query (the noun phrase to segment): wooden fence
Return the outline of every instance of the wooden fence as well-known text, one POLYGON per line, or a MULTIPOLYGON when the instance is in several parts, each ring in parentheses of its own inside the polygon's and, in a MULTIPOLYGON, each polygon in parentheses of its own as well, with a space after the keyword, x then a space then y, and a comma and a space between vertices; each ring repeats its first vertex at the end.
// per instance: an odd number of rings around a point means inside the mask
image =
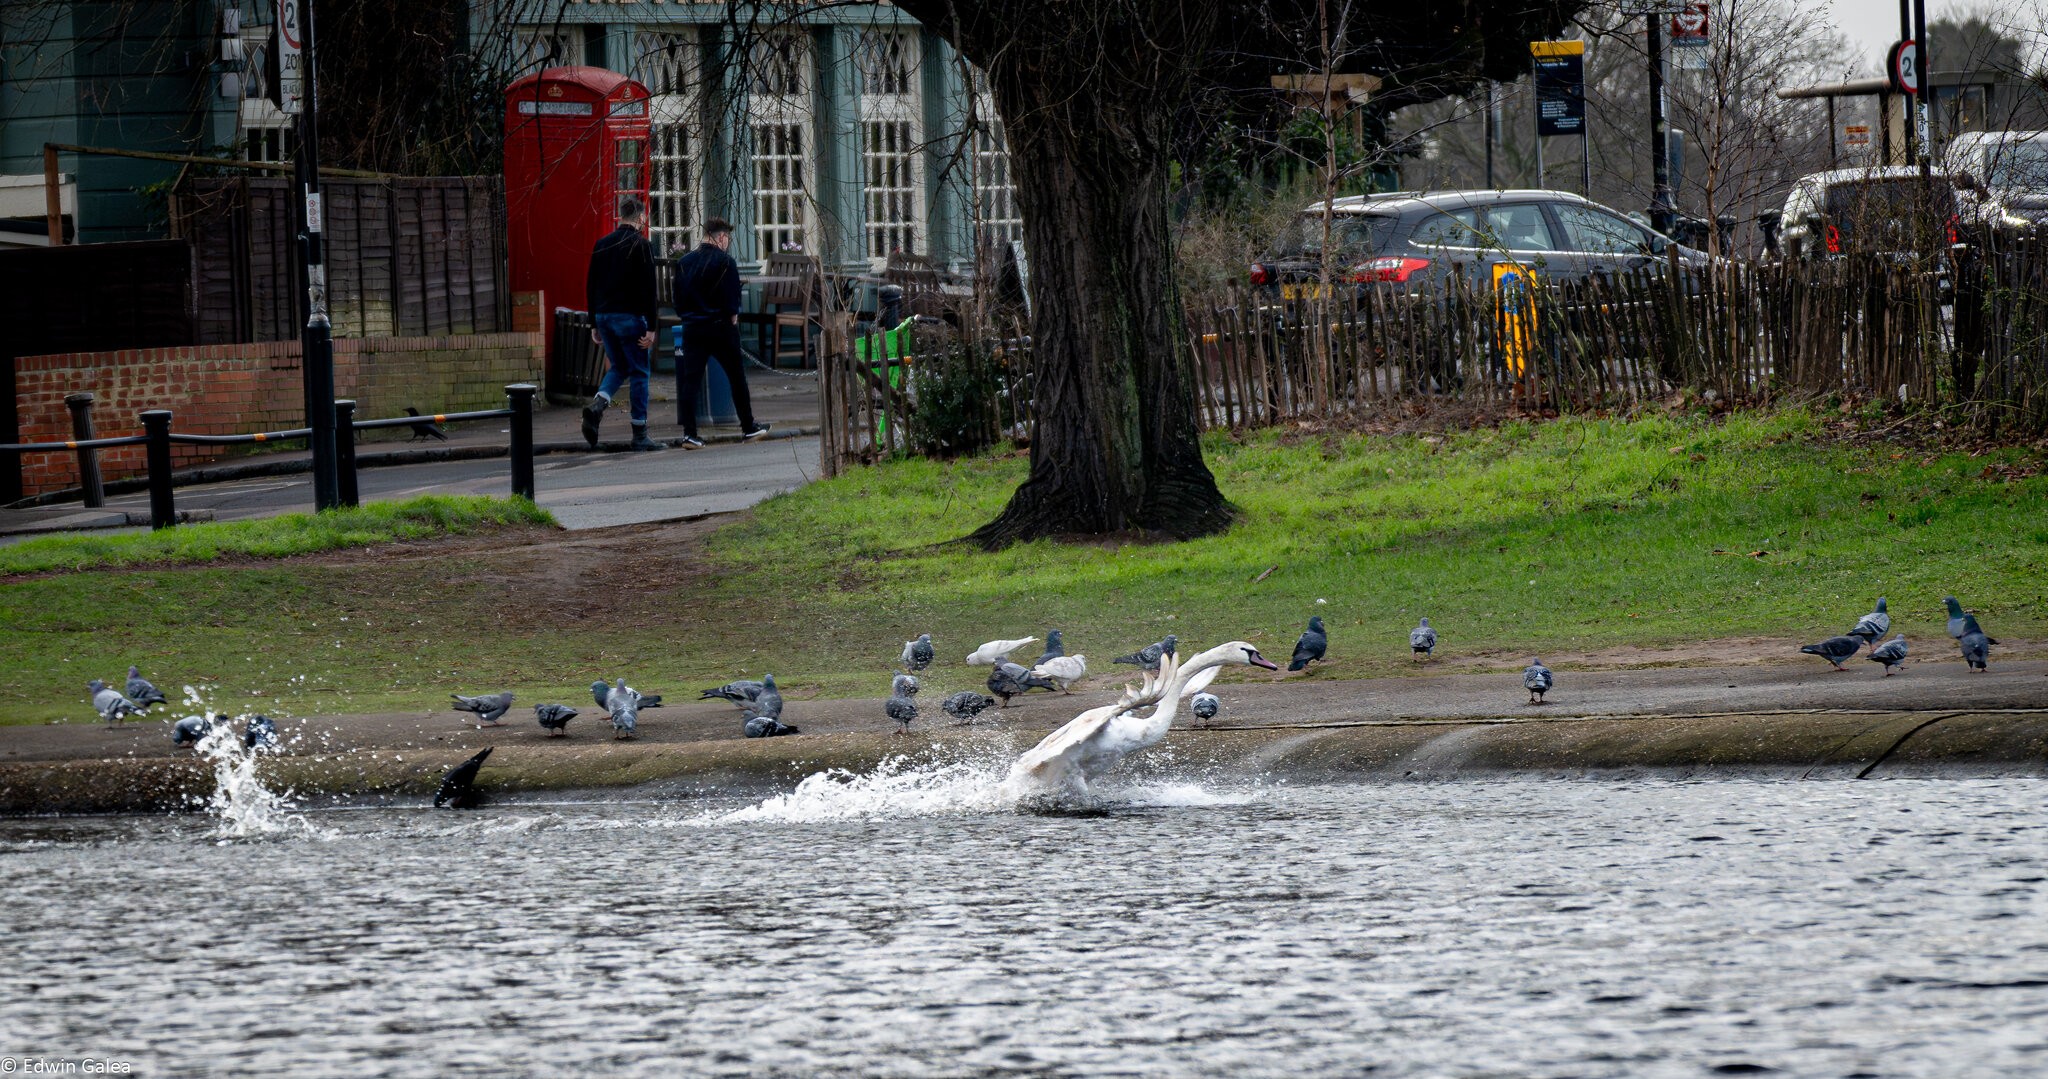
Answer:
MULTIPOLYGON (((1956 266, 1933 270, 1872 258, 1685 268, 1663 265, 1623 274, 1500 292, 1459 278, 1418 291, 1395 285, 1347 286, 1328 299, 1283 302, 1240 289, 1189 303, 1185 324, 1195 362, 1199 417, 1205 428, 1244 428, 1368 414, 1423 399, 1497 411, 1551 412, 1633 407, 1686 392, 1744 406, 1841 394, 1955 409, 1957 422, 2031 436, 2048 430, 2048 252, 2025 247, 1991 256, 1967 255, 1956 266)), ((981 379, 989 441, 1030 433, 1030 340, 1015 326, 982 331, 973 347, 954 337, 918 338, 883 368, 835 347, 821 370, 825 470, 899 454, 961 452, 929 438, 928 397, 944 398, 944 429, 959 427, 956 384, 981 379)))

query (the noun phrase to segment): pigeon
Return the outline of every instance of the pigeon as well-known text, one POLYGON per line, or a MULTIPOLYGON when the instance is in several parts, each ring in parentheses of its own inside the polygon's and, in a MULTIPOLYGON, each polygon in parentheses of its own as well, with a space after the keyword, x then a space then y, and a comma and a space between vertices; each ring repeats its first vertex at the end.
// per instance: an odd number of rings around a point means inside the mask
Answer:
POLYGON ((1867 645, 1880 639, 1890 630, 1891 620, 1887 611, 1887 605, 1885 597, 1878 597, 1873 612, 1862 617, 1847 635, 1861 638, 1867 645))
POLYGON ((216 723, 226 723, 230 717, 222 714, 210 719, 204 715, 188 716, 178 721, 172 728, 172 739, 174 746, 195 745, 211 733, 216 723))
POLYGON ((1032 666, 1036 668, 1050 660, 1066 655, 1061 631, 1057 629, 1050 629, 1047 635, 1045 649, 1032 666))
POLYGON ((611 686, 607 681, 597 680, 592 683, 591 688, 593 699, 597 706, 601 708, 606 706, 611 686))
POLYGON ((541 726, 550 732, 549 737, 565 737, 567 723, 580 713, 577 709, 558 704, 540 704, 535 707, 536 718, 541 726))
POLYGON ((1900 633, 1894 639, 1874 649, 1865 659, 1883 664, 1885 677, 1891 676, 1894 668, 1902 668, 1908 654, 1908 647, 1904 634, 1900 633))
POLYGON ((916 639, 905 642, 901 655, 902 664, 910 671, 921 671, 929 668, 935 660, 935 650, 929 633, 919 635, 916 639))
POLYGON ((625 684, 621 676, 607 695, 606 707, 615 729, 615 739, 630 739, 636 736, 637 717, 640 701, 639 694, 625 684))
POLYGON ((1988 645, 2000 643, 1995 639, 1990 638, 1979 629, 1974 627, 1974 622, 1959 640, 1961 654, 1974 673, 1981 673, 1987 671, 1988 645))
POLYGON ((1836 672, 1847 671, 1841 661, 1856 655, 1865 642, 1859 637, 1843 635, 1832 637, 1813 645, 1802 646, 1799 651, 1803 654, 1809 654, 1818 656, 1829 661, 1836 672))
POLYGON ((1973 632, 1982 632, 1975 616, 1964 611, 1954 596, 1945 597, 1945 603, 1948 611, 1947 630, 1951 637, 1959 640, 1967 634, 1973 632))
POLYGON ((492 747, 486 747, 472 757, 451 769, 443 778, 434 800, 434 807, 439 808, 472 809, 481 805, 482 800, 474 785, 479 769, 492 751, 492 747))
POLYGON ((252 750, 265 749, 273 749, 279 747, 279 737, 274 722, 266 716, 259 714, 250 718, 244 730, 243 739, 244 748, 252 750))
POLYGON ((771 717, 755 715, 745 720, 743 730, 747 738, 758 738, 800 734, 799 729, 793 726, 786 725, 771 717))
MULTIPOLYGON (((431 439, 447 441, 448 437, 445 431, 434 418, 424 418, 419 422, 409 425, 413 435, 412 441, 431 439)), ((404 411, 408 416, 418 417, 422 414, 414 406, 405 406, 404 411)))
POLYGON ((1041 688, 1049 690, 1056 688, 1051 681, 1033 674, 1018 664, 1003 661, 995 666, 987 681, 987 690, 1001 699, 1004 708, 1012 697, 1023 694, 1032 688, 1041 688))
POLYGON ((750 709, 766 688, 763 682, 750 680, 738 680, 712 689, 704 690, 699 700, 714 699, 723 699, 745 710, 750 709))
POLYGON ((1212 694, 1206 693, 1198 693, 1192 697, 1191 702, 1192 711, 1197 718, 1205 721, 1214 718, 1220 710, 1220 700, 1212 694))
POLYGON ((1010 652, 1039 639, 1034 636, 1020 639, 996 640, 984 643, 966 658, 967 665, 994 665, 1007 661, 1010 652))
POLYGON ((783 706, 783 699, 777 688, 773 675, 769 673, 764 675, 760 690, 753 701, 743 707, 743 718, 749 720, 761 717, 779 721, 783 706))
POLYGON ((1063 692, 1070 692, 1071 685, 1087 674, 1085 655, 1071 656, 1061 655, 1041 659, 1037 666, 1031 669, 1030 674, 1052 682, 1063 692))
POLYGON ((1532 657, 1530 665, 1523 672, 1522 681, 1524 686, 1531 694, 1530 704, 1539 704, 1546 703, 1541 699, 1554 685, 1554 676, 1552 671, 1541 663, 1539 658, 1532 657))
POLYGON ((501 726, 500 719, 510 708, 514 699, 514 693, 508 692, 469 697, 451 693, 455 710, 475 713, 479 719, 479 726, 501 726))
POLYGON ((1113 663, 1135 665, 1147 670, 1155 671, 1159 669, 1161 657, 1167 654, 1177 652, 1178 641, 1175 635, 1169 634, 1160 641, 1150 645, 1137 652, 1114 659, 1113 663))
POLYGON ((913 675, 899 672, 892 681, 892 692, 907 697, 915 697, 921 690, 921 682, 913 675))
POLYGON ((1321 616, 1312 616, 1305 631, 1301 634, 1294 649, 1292 660, 1287 668, 1290 672, 1303 670, 1309 663, 1323 660, 1327 645, 1327 637, 1321 616))
POLYGON ((128 715, 142 713, 143 709, 118 691, 111 688, 102 680, 94 679, 86 683, 92 704, 105 722, 118 723, 128 715))
POLYGON ((995 698, 970 691, 963 691, 954 694, 941 703, 941 709, 961 723, 969 723, 982 711, 996 704, 995 698))
POLYGON ((663 706, 662 694, 641 694, 639 707, 643 710, 658 708, 663 706))
POLYGON ((1436 631, 1431 627, 1428 617, 1424 616, 1420 620, 1420 624, 1410 632, 1409 638, 1412 654, 1425 659, 1433 657, 1433 650, 1437 641, 1436 631))
POLYGON ((917 718, 918 710, 913 698, 915 691, 915 679, 905 674, 898 674, 892 681, 892 696, 885 702, 885 712, 898 726, 897 734, 907 734, 910 724, 917 718))
POLYGON ((149 681, 141 677, 136 666, 130 665, 126 686, 126 695, 139 706, 145 709, 153 705, 167 703, 166 697, 149 681))

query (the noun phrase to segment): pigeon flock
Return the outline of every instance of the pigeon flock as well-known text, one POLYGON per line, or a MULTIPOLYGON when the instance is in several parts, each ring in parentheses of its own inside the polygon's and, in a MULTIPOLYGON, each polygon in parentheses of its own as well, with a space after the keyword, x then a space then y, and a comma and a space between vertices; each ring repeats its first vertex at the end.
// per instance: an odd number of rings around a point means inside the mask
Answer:
MULTIPOLYGON (((1892 628, 1886 597, 1879 597, 1872 612, 1861 617, 1848 633, 1800 647, 1799 652, 1828 660, 1834 672, 1847 672, 1844 661, 1855 657, 1866 647, 1871 648, 1865 660, 1881 664, 1886 678, 1904 667, 1910 648, 1902 631, 1888 641, 1878 643, 1892 628)), ((1985 634, 1973 614, 1966 613, 1953 595, 1944 598, 1947 614, 1947 633, 1957 641, 1962 656, 1973 673, 1984 673, 1987 669, 1989 646, 2000 643, 1985 634)))

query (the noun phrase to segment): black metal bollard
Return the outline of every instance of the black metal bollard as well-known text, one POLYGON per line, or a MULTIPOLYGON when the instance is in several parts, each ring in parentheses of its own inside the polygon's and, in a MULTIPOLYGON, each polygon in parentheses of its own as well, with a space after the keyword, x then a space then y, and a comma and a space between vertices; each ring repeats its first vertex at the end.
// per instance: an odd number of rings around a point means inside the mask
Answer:
POLYGON ((510 432, 511 484, 513 494, 530 500, 536 499, 533 441, 534 398, 538 388, 532 384, 519 383, 506 386, 512 412, 510 432))
POLYGON ((151 522, 152 529, 165 529, 175 525, 176 515, 174 503, 170 430, 173 414, 168 410, 146 410, 139 415, 145 430, 151 522))
POLYGON ((340 506, 355 507, 360 505, 357 474, 354 417, 356 402, 350 399, 340 399, 335 402, 335 434, 337 454, 337 488, 340 506))
MULTIPOLYGON (((83 506, 90 508, 100 508, 104 506, 103 482, 95 448, 81 446, 77 451, 80 486, 83 492, 83 506)), ((66 395, 65 403, 70 412, 74 442, 88 442, 96 438, 91 412, 96 396, 88 391, 66 395)))

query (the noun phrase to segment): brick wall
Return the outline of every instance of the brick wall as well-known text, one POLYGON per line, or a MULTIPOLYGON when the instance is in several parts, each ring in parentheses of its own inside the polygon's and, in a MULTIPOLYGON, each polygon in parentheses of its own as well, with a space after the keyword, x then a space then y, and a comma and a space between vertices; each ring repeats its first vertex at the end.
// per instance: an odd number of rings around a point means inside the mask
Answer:
MULTIPOLYGON (((64 396, 81 391, 94 392, 96 433, 103 438, 142 433, 138 413, 159 407, 173 411, 173 431, 196 434, 233 434, 294 428, 304 423, 303 388, 298 341, 30 356, 15 360, 22 442, 60 441, 72 437, 64 396)), ((544 335, 532 332, 449 337, 336 339, 334 343, 336 398, 355 398, 358 419, 400 415, 408 404, 428 414, 504 407, 504 385, 522 380, 539 384, 543 376, 544 335)), ((74 452, 22 454, 24 495, 77 486, 74 452)), ((109 480, 145 473, 144 446, 101 450, 102 474, 109 480)), ((174 461, 181 467, 219 459, 232 448, 173 445, 174 461)), ((303 448, 294 441, 280 448, 303 448)))

